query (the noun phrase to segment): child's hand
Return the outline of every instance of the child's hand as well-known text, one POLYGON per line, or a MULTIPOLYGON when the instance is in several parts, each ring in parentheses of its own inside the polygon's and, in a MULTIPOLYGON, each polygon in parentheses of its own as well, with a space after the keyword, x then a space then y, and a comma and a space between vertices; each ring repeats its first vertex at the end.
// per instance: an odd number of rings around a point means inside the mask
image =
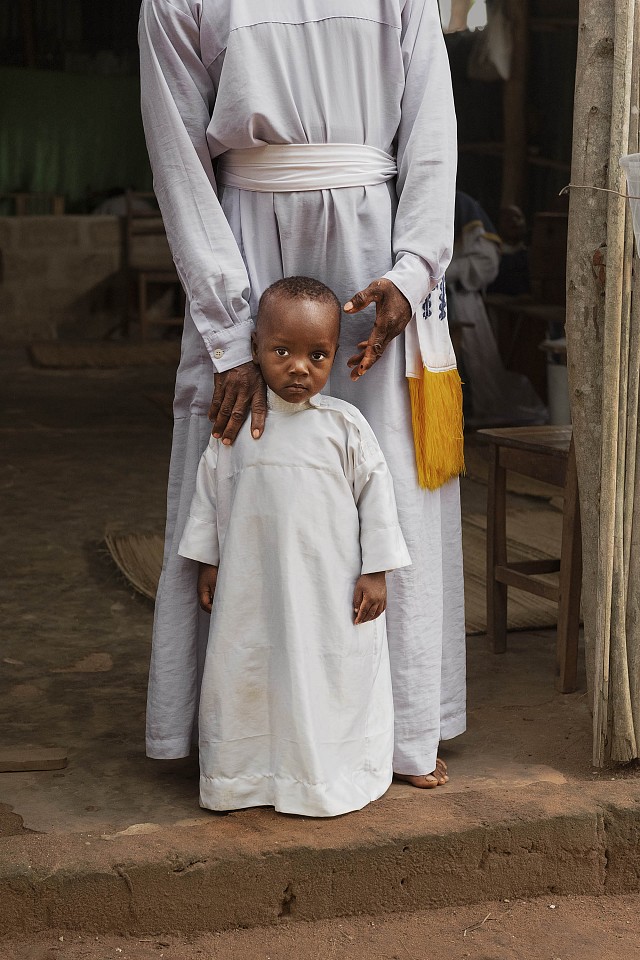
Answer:
POLYGON ((387 596, 385 571, 361 575, 356 583, 353 600, 354 614, 354 625, 372 621, 381 615, 386 609, 387 596))
POLYGON ((201 563, 199 567, 199 572, 197 584, 197 590, 200 607, 207 613, 211 613, 216 586, 218 573, 218 567, 201 563))

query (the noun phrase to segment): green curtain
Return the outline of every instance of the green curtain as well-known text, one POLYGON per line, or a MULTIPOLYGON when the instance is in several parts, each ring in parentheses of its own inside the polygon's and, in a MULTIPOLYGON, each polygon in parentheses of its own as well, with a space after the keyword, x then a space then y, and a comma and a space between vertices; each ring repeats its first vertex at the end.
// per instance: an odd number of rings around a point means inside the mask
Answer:
POLYGON ((0 193, 21 191, 64 194, 69 208, 87 209, 88 197, 113 188, 151 189, 151 174, 146 153, 139 107, 139 83, 137 77, 87 75, 15 68, 0 68, 0 193))

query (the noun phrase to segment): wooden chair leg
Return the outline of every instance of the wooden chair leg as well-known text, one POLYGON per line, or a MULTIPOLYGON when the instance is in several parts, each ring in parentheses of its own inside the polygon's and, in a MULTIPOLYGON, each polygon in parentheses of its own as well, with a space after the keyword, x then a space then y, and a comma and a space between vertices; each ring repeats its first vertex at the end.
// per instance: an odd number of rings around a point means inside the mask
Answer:
POLYGON ((495 581, 495 568, 507 562, 506 534, 506 471, 500 464, 500 453, 498 444, 492 444, 489 477, 487 507, 487 554, 486 577, 487 603, 487 630, 488 638, 494 653, 505 653, 507 646, 507 585, 495 581))
POLYGON ((574 443, 572 439, 569 453, 565 485, 560 575, 560 595, 557 639, 558 689, 563 693, 573 692, 577 686, 577 665, 580 621, 580 608, 582 577, 582 554, 580 509, 574 443))

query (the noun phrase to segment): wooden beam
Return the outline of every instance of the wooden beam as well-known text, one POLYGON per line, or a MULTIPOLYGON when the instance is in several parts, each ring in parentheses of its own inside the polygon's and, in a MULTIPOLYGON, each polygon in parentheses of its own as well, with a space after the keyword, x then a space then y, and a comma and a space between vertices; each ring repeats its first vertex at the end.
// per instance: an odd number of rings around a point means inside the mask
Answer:
POLYGON ((570 30, 572 31, 577 30, 578 22, 578 18, 548 18, 532 17, 530 23, 530 30, 534 32, 560 32, 570 30))
POLYGON ((527 162, 527 80, 529 57, 529 0, 506 0, 506 12, 511 27, 513 42, 511 73, 504 85, 503 98, 504 152, 501 206, 514 205, 524 206, 526 197, 527 162))
POLYGON ((36 50, 34 28, 33 5, 33 0, 20 0, 20 7, 23 37, 24 67, 32 68, 36 66, 36 50))

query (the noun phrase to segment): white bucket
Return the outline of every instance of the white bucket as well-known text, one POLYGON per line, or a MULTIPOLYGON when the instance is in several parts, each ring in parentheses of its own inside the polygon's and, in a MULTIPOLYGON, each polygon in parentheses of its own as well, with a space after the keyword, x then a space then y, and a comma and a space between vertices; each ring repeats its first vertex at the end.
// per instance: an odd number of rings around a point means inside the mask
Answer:
POLYGON ((550 418, 549 422, 553 425, 567 425, 571 423, 571 417, 568 382, 568 370, 565 364, 556 364, 548 362, 547 367, 548 405, 550 418))
POLYGON ((626 173, 628 188, 628 193, 633 199, 629 199, 633 220, 633 226, 636 243, 636 248, 640 251, 640 153, 621 156, 620 163, 626 173))
POLYGON ((554 340, 544 340, 539 347, 546 353, 547 363, 546 367, 549 416, 549 422, 553 425, 567 425, 571 423, 571 416, 568 381, 568 374, 566 352, 566 338, 554 340))

